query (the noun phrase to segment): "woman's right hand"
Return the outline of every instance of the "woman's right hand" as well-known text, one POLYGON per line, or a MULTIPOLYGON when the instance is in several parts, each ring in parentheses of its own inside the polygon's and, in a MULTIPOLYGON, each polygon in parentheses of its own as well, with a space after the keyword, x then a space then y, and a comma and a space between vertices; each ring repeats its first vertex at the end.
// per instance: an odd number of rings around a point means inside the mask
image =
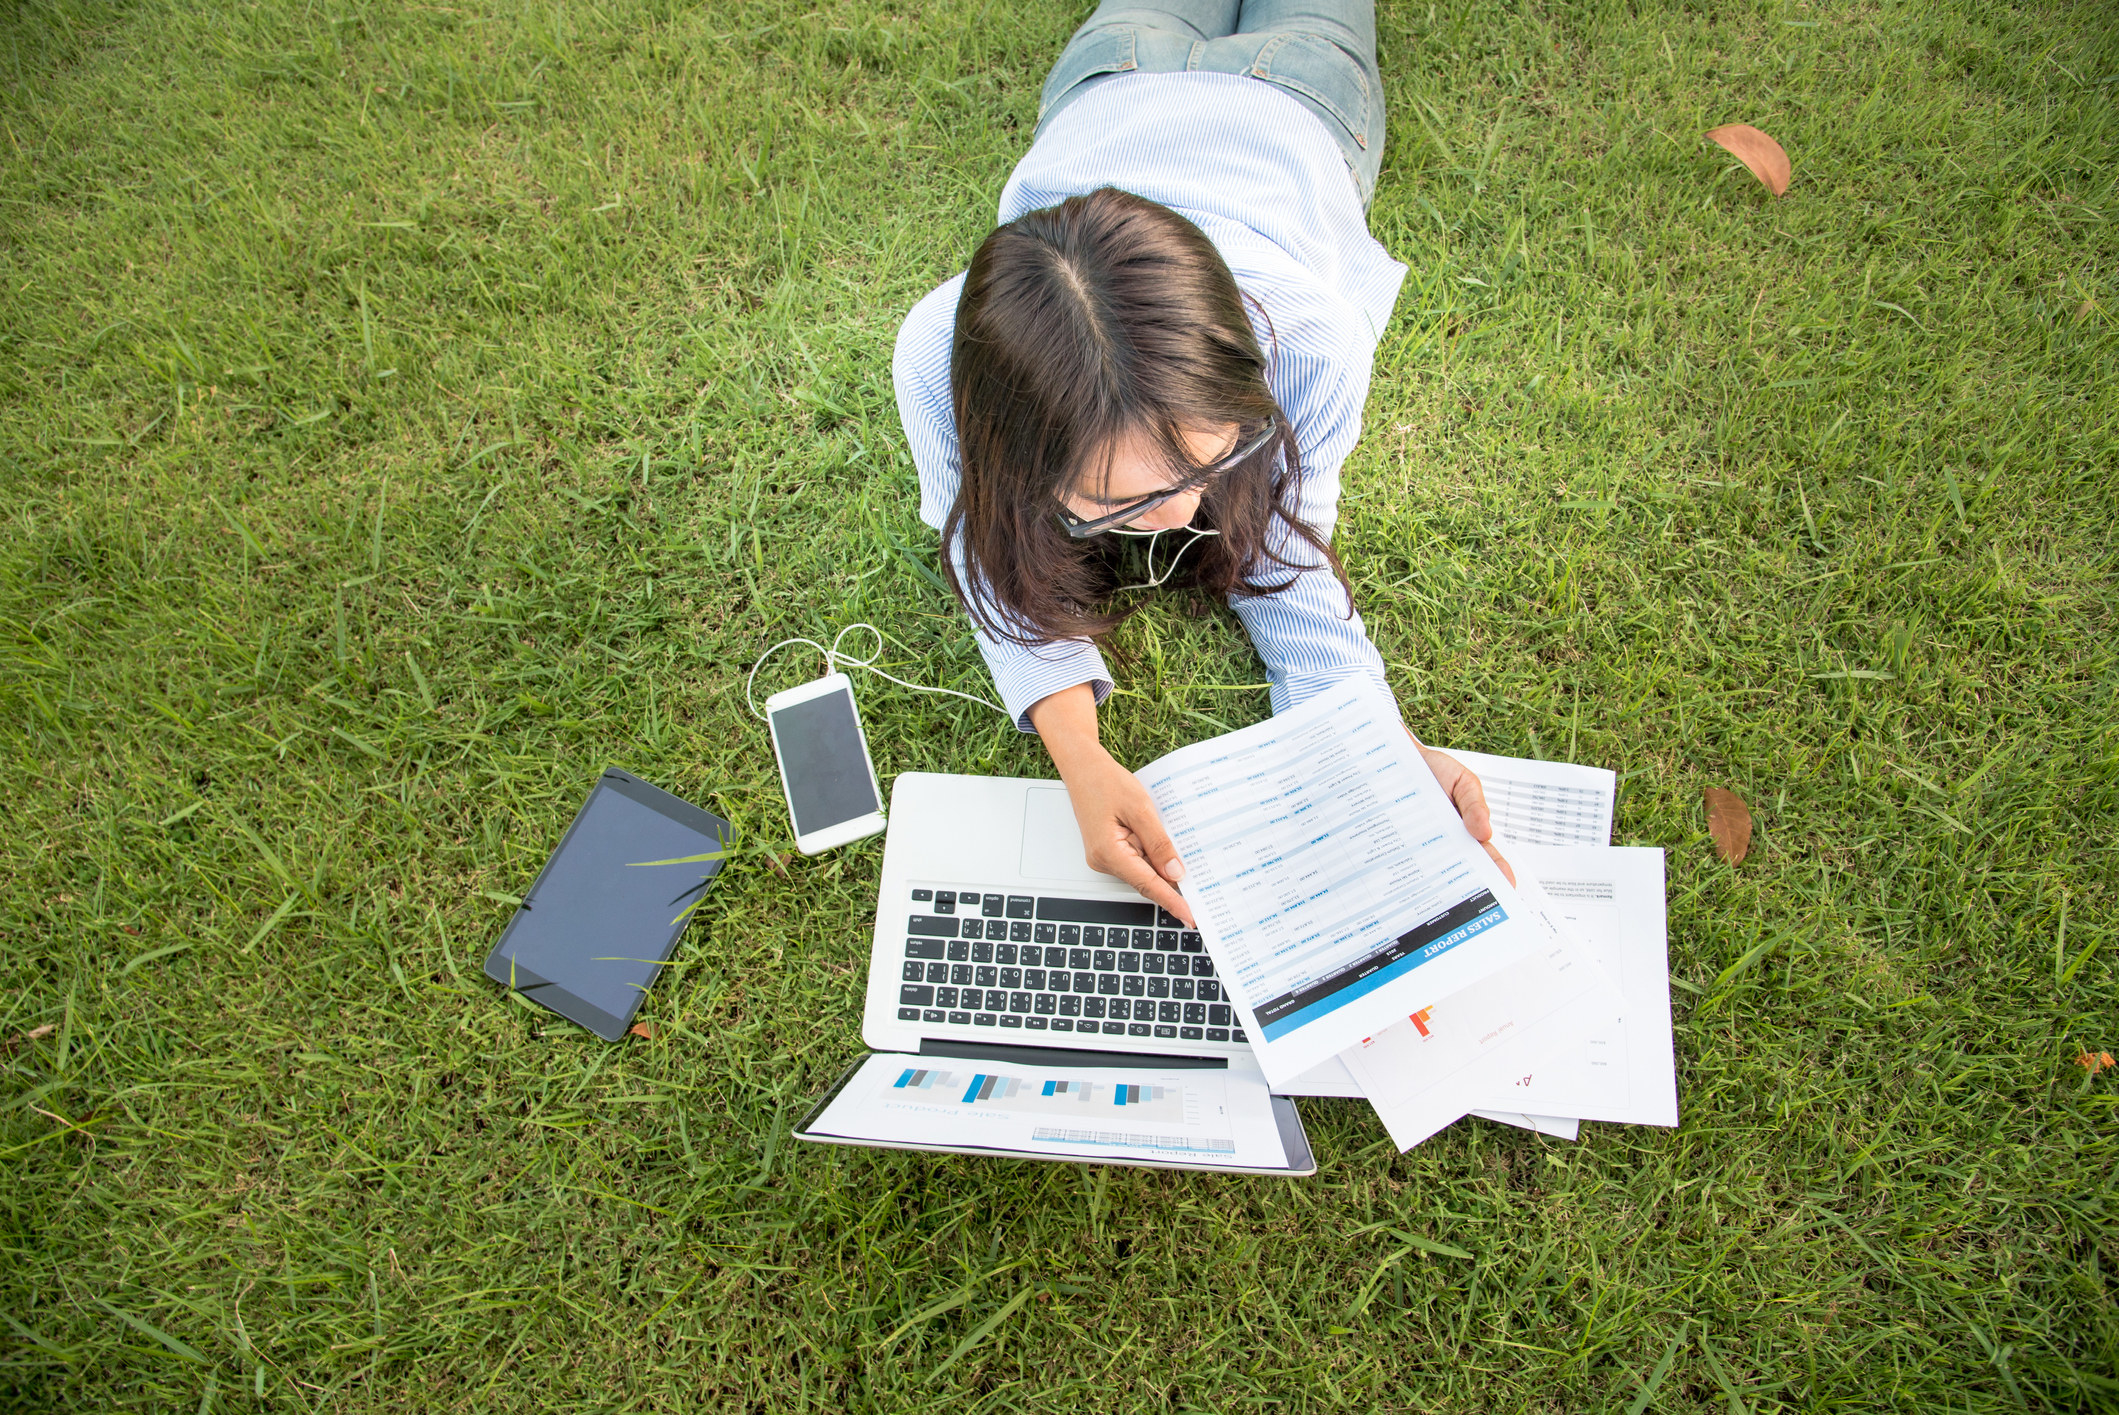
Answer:
POLYGON ((1183 866, 1146 788, 1101 746, 1097 733, 1093 689, 1084 684, 1048 696, 1030 709, 1032 722, 1045 742, 1066 785, 1090 867, 1114 876, 1192 927, 1196 924, 1187 903, 1174 887, 1183 877, 1183 866))

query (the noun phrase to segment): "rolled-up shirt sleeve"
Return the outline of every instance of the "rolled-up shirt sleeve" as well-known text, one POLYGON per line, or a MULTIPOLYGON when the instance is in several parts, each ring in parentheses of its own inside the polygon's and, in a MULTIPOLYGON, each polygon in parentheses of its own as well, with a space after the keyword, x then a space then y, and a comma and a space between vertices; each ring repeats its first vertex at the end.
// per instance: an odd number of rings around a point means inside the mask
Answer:
MULTIPOLYGON (((921 520, 939 533, 961 486, 962 468, 949 385, 949 365, 955 313, 963 282, 961 274, 934 290, 914 307, 899 330, 892 363, 899 414, 919 477, 921 520)), ((1087 639, 1060 639, 1030 647, 994 635, 973 615, 972 629, 1003 703, 1021 732, 1033 732, 1028 710, 1048 695, 1089 682, 1100 705, 1114 685, 1101 653, 1087 639)), ((1002 619, 1005 613, 988 598, 973 567, 968 566, 960 537, 946 548, 959 580, 991 618, 1002 619)))

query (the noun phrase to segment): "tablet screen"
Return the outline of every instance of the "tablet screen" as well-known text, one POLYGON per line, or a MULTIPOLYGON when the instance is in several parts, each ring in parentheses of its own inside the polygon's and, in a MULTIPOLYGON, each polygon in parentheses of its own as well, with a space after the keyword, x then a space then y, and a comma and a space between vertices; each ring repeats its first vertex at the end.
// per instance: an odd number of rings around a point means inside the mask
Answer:
POLYGON ((727 825, 707 813, 632 778, 610 773, 601 779, 486 963, 487 974, 605 1035, 619 1035, 673 950, 688 911, 721 860, 669 865, 650 863, 718 851, 727 825), (550 991, 555 988, 605 1016, 582 1015, 550 991))

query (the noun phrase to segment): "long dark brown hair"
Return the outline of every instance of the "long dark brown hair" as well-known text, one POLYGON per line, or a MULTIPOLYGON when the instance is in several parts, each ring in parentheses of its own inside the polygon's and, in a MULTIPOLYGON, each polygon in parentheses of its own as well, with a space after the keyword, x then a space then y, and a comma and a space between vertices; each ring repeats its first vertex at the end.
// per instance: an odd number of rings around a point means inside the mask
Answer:
POLYGON ((995 635, 1026 645, 1107 632, 1136 607, 1108 605, 1125 537, 1071 537, 1058 518, 1059 497, 1069 489, 1098 486, 1118 445, 1129 437, 1155 449, 1174 483, 1198 474, 1182 435, 1235 423, 1249 438, 1271 425, 1278 433, 1255 454, 1208 485, 1195 523, 1220 532, 1188 547, 1174 580, 1223 597, 1269 594, 1286 588, 1306 563, 1284 558, 1271 544, 1276 523, 1304 543, 1347 585, 1344 572, 1323 536, 1296 516, 1300 463, 1295 436, 1267 384, 1267 366, 1233 275, 1205 234, 1177 212, 1124 191, 1107 187, 1025 215, 989 234, 971 260, 957 309, 951 365, 952 396, 963 469, 958 497, 942 528, 943 544, 962 534, 969 574, 982 582, 992 608, 959 580, 950 556, 942 558, 952 586, 973 615, 995 635))

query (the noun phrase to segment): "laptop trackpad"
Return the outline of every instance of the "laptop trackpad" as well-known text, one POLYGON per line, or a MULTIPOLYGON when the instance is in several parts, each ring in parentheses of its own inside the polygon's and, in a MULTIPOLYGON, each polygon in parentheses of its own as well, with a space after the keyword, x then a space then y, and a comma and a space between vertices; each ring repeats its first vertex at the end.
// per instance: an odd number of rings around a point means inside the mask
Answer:
POLYGON ((1079 829, 1064 787, 1031 787, 1025 793, 1026 800, 1022 836, 1021 873, 1025 877, 1119 884, 1115 877, 1093 870, 1087 863, 1079 829))

